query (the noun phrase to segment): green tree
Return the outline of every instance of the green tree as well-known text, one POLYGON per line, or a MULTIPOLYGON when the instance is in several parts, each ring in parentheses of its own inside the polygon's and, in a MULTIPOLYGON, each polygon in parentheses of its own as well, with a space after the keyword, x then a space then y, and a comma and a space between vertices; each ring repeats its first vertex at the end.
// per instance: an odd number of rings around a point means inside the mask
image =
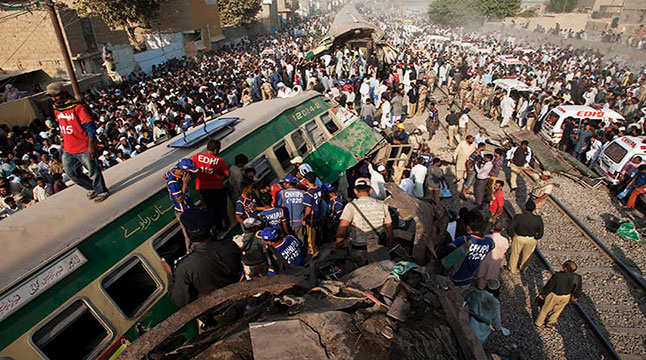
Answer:
POLYGON ((255 19, 256 16, 262 7, 261 0, 219 0, 218 5, 222 24, 226 25, 240 27, 252 23, 255 19))
POLYGON ((150 28, 159 15, 160 5, 166 0, 74 0, 73 3, 80 16, 96 16, 101 18, 106 24, 112 28, 122 27, 127 33, 132 44, 137 44, 135 33, 135 28, 150 28))
POLYGON ((511 16, 515 16, 520 10, 521 2, 520 0, 477 0, 478 7, 482 13, 485 17, 490 18, 500 19, 511 16))
POLYGON ((548 7, 551 11, 559 13, 568 13, 575 9, 576 8, 578 4, 578 0, 549 0, 548 5, 548 7))
POLYGON ((428 6, 428 15, 432 23, 455 26, 481 25, 484 20, 483 14, 478 5, 479 0, 435 0, 428 6))

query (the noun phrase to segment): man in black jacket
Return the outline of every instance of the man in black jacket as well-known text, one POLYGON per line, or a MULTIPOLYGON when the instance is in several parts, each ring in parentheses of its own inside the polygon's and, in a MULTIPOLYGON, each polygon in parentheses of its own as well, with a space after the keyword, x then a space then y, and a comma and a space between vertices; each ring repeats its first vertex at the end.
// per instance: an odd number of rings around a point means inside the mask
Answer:
POLYGON ((575 273, 577 266, 573 261, 569 260, 562 265, 562 270, 552 275, 538 297, 545 301, 535 321, 536 327, 542 327, 548 314, 552 313, 547 320, 547 327, 550 328, 554 326, 565 307, 571 300, 575 300, 580 297, 582 286, 582 281, 581 276, 575 273))
POLYGON ((521 272, 524 269, 526 264, 536 247, 537 241, 543 237, 544 225, 542 218, 532 213, 537 206, 531 200, 526 203, 523 213, 515 215, 510 224, 507 230, 508 234, 513 237, 509 262, 509 271, 514 275, 518 270, 518 261, 522 253, 520 265, 521 272))
POLYGON ((210 212, 197 208, 192 208, 182 213, 180 220, 186 228, 191 244, 190 252, 185 256, 177 261, 174 272, 170 265, 163 258, 161 264, 168 275, 170 296, 174 303, 182 307, 202 296, 206 295, 215 290, 239 281, 244 277, 241 259, 241 250, 233 241, 227 238, 218 238, 215 228, 215 216, 210 212))

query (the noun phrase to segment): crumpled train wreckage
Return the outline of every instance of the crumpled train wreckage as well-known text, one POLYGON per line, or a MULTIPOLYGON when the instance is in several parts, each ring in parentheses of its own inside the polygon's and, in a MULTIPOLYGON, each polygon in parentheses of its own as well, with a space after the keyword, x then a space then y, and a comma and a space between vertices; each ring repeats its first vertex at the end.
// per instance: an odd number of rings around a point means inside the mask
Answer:
POLYGON ((361 49, 366 59, 374 54, 377 60, 383 64, 390 64, 397 58, 398 52, 394 47, 387 42, 384 30, 375 25, 365 21, 359 13, 354 5, 349 4, 339 11, 325 36, 319 42, 317 46, 306 54, 305 58, 308 59, 327 53, 333 53, 338 49, 343 49, 347 46, 352 50, 356 50, 361 49))

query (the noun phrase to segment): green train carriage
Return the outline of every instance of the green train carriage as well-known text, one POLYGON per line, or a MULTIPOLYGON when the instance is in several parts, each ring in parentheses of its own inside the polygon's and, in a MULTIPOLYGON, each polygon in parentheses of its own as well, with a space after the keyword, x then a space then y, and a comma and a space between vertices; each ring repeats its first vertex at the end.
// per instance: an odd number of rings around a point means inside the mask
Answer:
MULTIPOLYGON (((0 358, 21 359, 113 359, 133 340, 177 310, 167 294, 167 278, 160 264, 160 257, 172 260, 183 253, 183 239, 161 176, 179 160, 204 150, 206 135, 221 139, 222 156, 230 166, 236 154, 243 153, 249 157, 261 180, 272 181, 293 170, 289 160, 296 155, 304 157, 324 181, 333 181, 356 162, 354 156, 367 154, 382 138, 360 119, 312 90, 291 98, 271 100, 252 104, 227 114, 227 118, 213 121, 175 138, 172 143, 190 145, 183 147, 156 146, 120 165, 107 170, 104 175, 112 193, 107 201, 97 204, 85 201, 84 190, 75 186, 0 222, 0 235, 5 256, 0 266, 0 358)), ((188 327, 184 332, 187 337, 195 333, 188 327)))

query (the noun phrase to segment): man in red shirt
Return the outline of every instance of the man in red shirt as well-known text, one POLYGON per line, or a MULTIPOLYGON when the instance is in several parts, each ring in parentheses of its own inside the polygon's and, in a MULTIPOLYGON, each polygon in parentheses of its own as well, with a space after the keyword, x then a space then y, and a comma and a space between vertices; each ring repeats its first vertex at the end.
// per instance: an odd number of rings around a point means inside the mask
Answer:
POLYGON ((96 202, 100 202, 106 199, 109 195, 98 161, 95 155, 96 149, 96 140, 95 135, 97 127, 87 107, 79 101, 72 98, 64 89, 61 83, 55 82, 47 86, 46 93, 52 100, 56 120, 59 124, 59 128, 63 139, 63 151, 62 160, 65 173, 78 185, 89 191, 87 195, 88 199, 92 199, 96 202), (88 169, 88 175, 83 174, 82 167, 88 169))
POLYGON ((489 205, 489 210, 491 214, 491 222, 495 223, 497 219, 503 212, 505 199, 504 198, 504 193, 503 189, 504 185, 504 180, 496 180, 493 191, 492 198, 489 205))
POLYGON ((221 146, 220 141, 214 140, 210 140, 207 144, 207 151, 202 153, 195 154, 192 159, 198 170, 196 182, 196 189, 200 192, 202 200, 207 209, 218 216, 217 225, 221 226, 220 230, 225 229, 227 224, 227 192, 224 186, 223 179, 224 176, 229 176, 229 169, 224 160, 218 156, 221 146))

